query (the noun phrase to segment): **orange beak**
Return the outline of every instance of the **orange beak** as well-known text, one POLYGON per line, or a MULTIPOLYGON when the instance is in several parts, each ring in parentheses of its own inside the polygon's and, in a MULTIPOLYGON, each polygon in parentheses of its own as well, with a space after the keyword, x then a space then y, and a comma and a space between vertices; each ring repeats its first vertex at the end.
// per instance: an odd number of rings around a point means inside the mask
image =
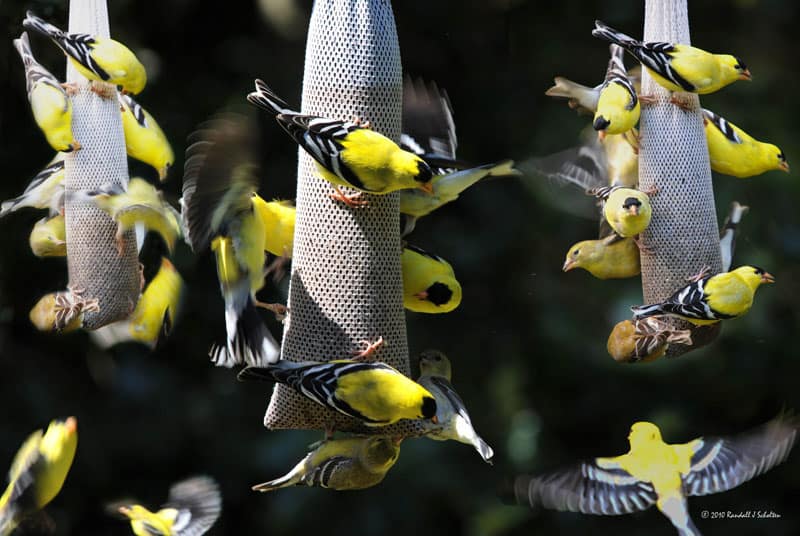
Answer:
POLYGON ((747 68, 739 75, 739 80, 744 80, 749 81, 753 80, 750 72, 747 68))
POLYGON ((429 195, 433 195, 433 193, 434 193, 432 184, 429 182, 427 183, 423 183, 418 186, 418 188, 429 195))
POLYGON ((761 282, 764 283, 773 283, 775 282, 775 278, 770 273, 766 272, 764 272, 761 276, 761 282))
POLYGON ((425 300, 428 298, 428 294, 427 291, 422 291, 415 294, 414 293, 414 297, 419 298, 417 299, 425 300))
POLYGON ((65 429, 70 433, 74 433, 77 429, 77 422, 76 418, 71 416, 71 417, 67 418, 65 422, 65 429))
POLYGON ((573 269, 575 262, 574 260, 567 258, 569 259, 566 259, 562 267, 562 272, 567 272, 573 269))
POLYGON ((431 419, 431 422, 435 424, 438 424, 439 422, 438 418, 435 414, 431 419))
POLYGON ((637 216, 639 213, 639 209, 638 205, 632 205, 628 208, 628 212, 633 216, 637 216))
POLYGON ((779 164, 779 168, 783 171, 789 173, 790 171, 790 167, 788 163, 789 162, 784 161, 779 164))
POLYGON ((605 138, 607 135, 607 134, 606 130, 602 130, 598 131, 598 139, 602 142, 605 138))

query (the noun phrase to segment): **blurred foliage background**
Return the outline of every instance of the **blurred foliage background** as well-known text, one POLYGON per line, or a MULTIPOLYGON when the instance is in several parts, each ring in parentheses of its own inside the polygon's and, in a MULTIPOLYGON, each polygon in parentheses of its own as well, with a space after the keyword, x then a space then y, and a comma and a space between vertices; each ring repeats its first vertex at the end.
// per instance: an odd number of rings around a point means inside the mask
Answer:
MULTIPOLYGON (((583 202, 581 193, 533 178, 487 181, 419 224, 411 241, 450 260, 464 287, 463 305, 450 315, 406 314, 412 354, 433 346, 446 352, 454 362, 454 383, 469 407, 477 429, 497 451, 495 466, 488 466, 466 445, 416 439, 404 442, 400 460, 381 485, 368 491, 344 493, 298 488, 264 496, 250 491, 250 485, 282 475, 305 454, 305 446, 319 436, 310 432, 268 432, 261 424, 270 386, 237 383, 232 371, 212 368, 205 357, 210 344, 224 334, 222 307, 211 255, 193 256, 186 246, 179 247, 174 261, 188 282, 188 297, 174 334, 153 353, 132 344, 101 352, 85 334, 60 337, 36 334, 26 315, 41 294, 66 286, 64 261, 35 259, 27 246, 28 231, 40 214, 22 211, 0 222, 0 436, 0 464, 5 468, 28 433, 57 417, 77 415, 80 437, 76 459, 63 491, 47 509, 60 534, 100 535, 129 534, 128 525, 103 514, 104 502, 133 495, 151 507, 162 503, 171 483, 190 474, 207 473, 219 480, 224 496, 223 515, 210 534, 293 534, 325 531, 332 534, 571 534, 600 533, 670 535, 675 531, 655 509, 633 516, 610 518, 543 512, 503 505, 494 492, 503 475, 549 470, 585 457, 623 453, 630 424, 640 419, 656 421, 668 442, 682 442, 703 434, 733 434, 768 420, 783 407, 800 409, 800 363, 796 354, 800 285, 800 185, 795 174, 772 173, 748 180, 715 176, 715 192, 720 220, 733 198, 752 207, 741 228, 735 262, 763 265, 779 282, 761 291, 750 314, 728 323, 714 345, 677 359, 636 366, 616 365, 604 350, 609 329, 642 299, 638 279, 602 282, 581 271, 561 273, 562 256, 573 242, 596 234, 596 222, 565 215, 546 201, 556 195, 583 202)), ((549 2, 515 0, 437 1, 405 0, 394 5, 405 70, 446 87, 455 109, 462 158, 479 163, 510 157, 520 160, 573 146, 588 120, 542 95, 556 74, 593 86, 602 80, 608 48, 589 34, 596 17, 636 36, 642 35, 643 2, 636 0, 549 2)), ((291 103, 299 102, 309 1, 273 0, 216 2, 115 0, 109 3, 112 35, 130 46, 146 62, 151 82, 138 100, 156 117, 179 155, 165 190, 174 202, 179 196, 186 136, 201 122, 220 109, 247 110, 244 96, 260 76, 291 103)), ((758 138, 780 144, 792 165, 800 165, 796 99, 790 93, 800 79, 794 55, 800 4, 781 0, 690 1, 692 43, 710 50, 740 54, 754 73, 753 83, 737 83, 702 102, 758 138)), ((66 27, 66 1, 0 2, 0 89, 1 200, 16 196, 53 154, 32 120, 25 96, 22 67, 12 46, 26 9, 66 27)), ((800 534, 800 516, 790 498, 800 487, 800 460, 796 452, 785 465, 729 493, 693 499, 689 507, 700 529, 709 534, 800 534), (701 520, 701 511, 771 510, 783 516, 776 520, 701 520)), ((290 198, 295 194, 296 149, 273 122, 262 116, 262 196, 290 198)), ((32 45, 41 62, 63 77, 64 56, 38 37, 32 45)), ((131 161, 131 172, 154 179, 152 170, 131 161)), ((275 335, 281 327, 268 318, 275 335)))

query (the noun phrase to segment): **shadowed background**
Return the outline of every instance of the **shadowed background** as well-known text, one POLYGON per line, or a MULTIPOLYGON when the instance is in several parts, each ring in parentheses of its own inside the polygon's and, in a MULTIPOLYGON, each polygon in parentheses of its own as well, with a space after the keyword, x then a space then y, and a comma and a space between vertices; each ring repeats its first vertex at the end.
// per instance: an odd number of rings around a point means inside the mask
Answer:
MULTIPOLYGON (((104 502, 131 495, 153 508, 165 500, 170 483, 192 474, 207 473, 219 480, 224 498, 223 515, 209 534, 357 533, 568 534, 602 533, 672 535, 675 529, 656 511, 616 518, 542 512, 503 505, 494 494, 502 475, 550 470, 582 458, 624 453, 629 426, 636 420, 654 420, 668 442, 683 442, 700 435, 730 435, 764 422, 784 407, 800 409, 797 381, 800 371, 795 348, 800 290, 800 186, 794 174, 773 173, 747 180, 715 175, 715 192, 720 220, 734 198, 752 208, 740 227, 734 264, 757 264, 776 276, 777 284, 760 290, 753 310, 744 318, 727 322, 719 340, 708 349, 638 367, 615 364, 604 349, 609 330, 642 300, 638 279, 599 282, 583 271, 560 273, 563 257, 572 242, 594 237, 597 223, 562 213, 550 200, 586 206, 582 194, 535 178, 494 180, 476 186, 455 203, 420 221, 410 241, 451 261, 465 291, 462 305, 449 315, 406 314, 412 355, 432 346, 445 351, 454 363, 454 384, 469 407, 476 428, 497 452, 494 468, 484 464, 470 446, 416 439, 403 444, 399 461, 381 485, 368 491, 343 493, 300 488, 260 496, 249 486, 282 475, 305 454, 305 446, 320 436, 306 432, 267 432, 261 424, 271 386, 237 383, 233 371, 213 368, 205 358, 209 345, 224 336, 223 308, 211 255, 194 256, 184 244, 173 258, 189 288, 174 335, 151 354, 135 344, 101 352, 82 334, 60 337, 36 334, 26 314, 42 294, 65 287, 66 267, 62 260, 37 260, 26 245, 30 228, 42 214, 23 210, 0 221, 0 442, 0 471, 4 471, 27 435, 53 418, 75 415, 79 423, 79 448, 64 489, 47 509, 60 534, 110 535, 130 533, 127 525, 103 514, 104 502)), ((451 96, 458 128, 460 157, 476 163, 544 155, 575 145, 588 120, 542 94, 556 74, 590 85, 601 82, 607 61, 607 45, 589 35, 595 17, 635 36, 641 35, 644 2, 404 1, 394 5, 405 72, 437 81, 451 96)), ((164 188, 173 203, 179 197, 186 135, 219 109, 249 111, 243 98, 260 76, 293 105, 299 105, 306 28, 312 2, 288 0, 214 2, 113 0, 109 5, 112 36, 131 46, 148 68, 150 82, 138 101, 154 115, 173 144, 178 159, 164 188)), ((689 2, 693 45, 742 56, 755 78, 702 98, 702 103, 756 137, 780 145, 792 165, 800 165, 796 104, 787 91, 800 82, 793 55, 800 5, 780 0, 744 0, 728 2, 689 2)), ((25 96, 22 66, 11 44, 27 8, 65 28, 67 2, 0 2, 0 155, 0 200, 18 195, 53 154, 33 122, 25 96)), ((691 499, 690 509, 700 530, 709 534, 799 534, 800 517, 789 497, 800 489, 800 462, 795 452, 788 463, 732 492, 691 499), (773 510, 781 520, 703 520, 701 511, 773 510)), ((293 198, 297 149, 269 117, 260 116, 262 197, 293 198)), ((66 61, 56 47, 36 36, 32 45, 38 59, 60 77, 66 61)), ((131 160, 131 173, 155 180, 153 170, 131 160)), ((283 299, 285 287, 266 286, 262 299, 283 299)), ((264 316, 276 336, 281 326, 264 316)))

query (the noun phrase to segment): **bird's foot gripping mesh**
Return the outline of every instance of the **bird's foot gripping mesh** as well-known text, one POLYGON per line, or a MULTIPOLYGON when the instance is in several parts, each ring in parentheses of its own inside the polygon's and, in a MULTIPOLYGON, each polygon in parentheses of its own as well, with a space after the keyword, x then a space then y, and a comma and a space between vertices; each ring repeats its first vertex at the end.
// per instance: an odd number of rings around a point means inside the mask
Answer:
MULTIPOLYGON (((709 158, 698 96, 680 94, 687 107, 676 106, 667 90, 658 85, 643 68, 642 79, 642 93, 656 97, 655 104, 643 106, 640 122, 639 187, 644 190, 655 187, 659 191, 651 199, 653 214, 649 227, 642 235, 641 273, 645 304, 663 301, 687 283, 686 279, 708 265, 715 274, 722 270, 719 239, 709 158)), ((646 0, 644 40, 690 44, 686 0, 646 0)), ((691 329, 692 346, 671 345, 666 355, 676 356, 709 343, 719 334, 719 324, 700 328, 682 321, 669 319, 677 329, 691 329)))
MULTIPOLYGON (((117 226, 107 214, 89 202, 74 198, 68 193, 94 189, 107 184, 126 186, 128 179, 127 155, 117 99, 106 99, 91 90, 89 82, 68 62, 67 81, 76 84, 77 92, 72 96, 73 112, 72 128, 76 139, 81 143, 82 149, 68 155, 65 162, 65 216, 69 281, 71 287, 85 289, 84 297, 98 300, 99 311, 84 313, 83 328, 92 330, 127 317, 136 305, 140 290, 140 279, 135 242, 132 231, 125 234, 123 251, 120 256, 115 238, 117 226)), ((109 29, 106 0, 73 0, 70 5, 69 32, 109 37, 109 29)))
MULTIPOLYGON (((410 371, 403 304, 400 262, 401 249, 398 194, 363 196, 369 201, 365 207, 350 208, 330 198, 331 185, 318 177, 313 160, 300 150, 298 170, 297 210, 293 262, 288 306, 291 311, 285 325, 281 357, 293 361, 307 360, 326 361, 351 357, 362 340, 376 341, 381 336, 385 342, 374 357, 408 375, 410 371)), ((308 33, 302 104, 302 112, 335 118, 368 120, 374 129, 395 140, 399 138, 401 125, 402 73, 398 43, 391 3, 387 0, 316 0, 308 33)), ((378 433, 384 435, 420 435, 423 429, 412 422, 377 428, 367 428, 357 421, 326 409, 279 384, 273 393, 265 418, 265 426, 271 429, 324 429, 332 426, 341 431, 378 433)))

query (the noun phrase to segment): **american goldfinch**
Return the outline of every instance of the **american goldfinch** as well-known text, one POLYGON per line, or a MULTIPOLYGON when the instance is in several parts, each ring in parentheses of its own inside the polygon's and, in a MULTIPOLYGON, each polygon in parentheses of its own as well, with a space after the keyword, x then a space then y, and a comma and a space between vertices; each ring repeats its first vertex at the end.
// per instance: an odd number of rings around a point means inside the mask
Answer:
POLYGON ((749 208, 734 201, 731 205, 729 212, 720 230, 720 242, 722 265, 723 271, 729 271, 732 264, 732 260, 735 248, 735 241, 738 225, 744 215, 748 212, 749 208))
POLYGON ((401 257, 401 265, 403 281, 403 297, 404 307, 409 310, 422 313, 446 313, 452 311, 460 305, 462 294, 461 286, 456 278, 451 265, 443 259, 414 246, 406 245, 403 250, 401 257))
POLYGON ((64 187, 63 183, 64 177, 64 153, 57 153, 56 157, 42 170, 35 176, 25 190, 22 195, 10 200, 5 201, 0 204, 0 218, 21 208, 27 207, 41 209, 50 209, 51 214, 57 213, 63 201, 64 187))
POLYGON ((623 47, 644 65, 657 83, 672 92, 687 92, 699 94, 707 94, 712 93, 738 80, 750 80, 752 75, 740 59, 732 55, 713 54, 697 48, 686 45, 661 42, 640 42, 610 27, 599 21, 595 21, 595 28, 591 35, 623 47))
POLYGON ((594 192, 596 196, 604 200, 603 213, 608 224, 620 237, 633 237, 639 235, 649 225, 652 214, 652 210, 649 197, 645 192, 633 188, 615 187, 600 189, 594 192))
POLYGON ((682 536, 700 536, 689 515, 686 498, 730 490, 780 464, 787 458, 797 438, 799 425, 796 418, 779 417, 755 429, 736 437, 702 437, 683 444, 668 444, 663 441, 658 426, 648 422, 638 422, 632 425, 629 436, 630 451, 622 456, 595 458, 568 469, 536 477, 520 476, 514 480, 514 494, 517 502, 558 510, 600 515, 621 515, 645 510, 654 505, 668 518, 682 536))
POLYGON ((790 169, 783 151, 775 145, 758 141, 739 128, 722 117, 706 109, 702 109, 704 125, 710 160, 711 169, 716 172, 740 178, 744 178, 762 174, 771 170, 780 170, 788 173, 790 169))
POLYGON ((247 367, 238 374, 239 380, 255 380, 279 382, 288 385, 301 394, 323 406, 362 421, 367 426, 385 426, 396 422, 401 419, 421 419, 436 420, 437 405, 433 395, 427 390, 392 367, 382 362, 363 362, 352 360, 339 360, 322 363, 309 361, 294 362, 282 360, 266 367, 247 367))
POLYGON ((135 536, 201 536, 211 528, 221 513, 221 496, 216 482, 208 476, 197 476, 174 484, 170 489, 167 502, 155 513, 138 504, 118 507, 118 511, 129 519, 135 536))
POLYGON ((433 174, 428 164, 418 156, 402 149, 390 139, 376 132, 355 123, 301 114, 289 109, 287 104, 273 93, 263 81, 255 80, 256 90, 248 95, 248 101, 274 115, 281 126, 316 162, 321 177, 330 182, 336 191, 335 198, 352 205, 353 199, 342 194, 338 187, 346 186, 372 194, 384 194, 407 188, 418 188, 429 193, 433 190, 430 183, 433 174))
POLYGON ((567 253, 565 261, 562 268, 564 272, 579 268, 586 270, 598 279, 612 279, 634 277, 640 273, 640 255, 638 247, 633 238, 621 238, 613 234, 605 238, 580 241, 572 246, 567 253))
POLYGON ((164 200, 161 192, 144 179, 136 177, 128 181, 127 190, 117 185, 108 185, 98 190, 85 193, 99 208, 107 213, 118 224, 116 238, 121 252, 123 236, 126 231, 133 229, 139 224, 161 236, 170 251, 174 250, 176 240, 181 235, 180 217, 176 210, 164 200))
POLYGON ((68 333, 79 329, 83 324, 83 312, 100 312, 99 301, 95 298, 89 299, 83 297, 84 289, 74 287, 70 287, 65 291, 61 291, 49 293, 42 297, 31 310, 29 314, 30 320, 39 331, 49 332, 68 333))
POLYGON ((45 507, 60 492, 72 464, 77 446, 77 421, 73 416, 62 421, 52 420, 46 431, 38 430, 31 434, 18 451, 12 463, 8 476, 8 484, 0 500, 0 535, 5 536, 12 532, 23 518, 45 507))
POLYGON ((112 39, 84 34, 66 33, 28 11, 23 22, 23 26, 50 38, 66 54, 80 74, 90 80, 95 80, 121 86, 123 91, 134 94, 141 92, 146 85, 147 77, 144 67, 130 49, 121 43, 112 39))
POLYGON ((192 136, 194 142, 187 148, 183 187, 183 219, 187 232, 187 241, 196 253, 210 247, 215 254, 218 278, 225 303, 225 318, 227 337, 226 346, 212 346, 210 353, 213 362, 219 366, 232 367, 237 364, 262 365, 279 360, 279 347, 260 317, 256 308, 260 304, 254 294, 264 286, 265 238, 267 230, 260 214, 266 202, 255 193, 258 185, 253 157, 255 153, 256 135, 254 127, 245 117, 229 115, 211 121, 192 136))
POLYGON ((638 122, 640 114, 640 106, 638 97, 632 83, 628 79, 623 60, 624 48, 612 44, 609 48, 611 55, 605 80, 601 88, 593 123, 593 127, 602 138, 609 134, 622 134, 633 128, 638 122))
POLYGON ((293 246, 296 215, 296 209, 292 201, 284 200, 275 200, 268 202, 259 201, 254 203, 256 213, 263 223, 265 229, 264 240, 264 250, 279 257, 291 258, 293 254, 293 246))
POLYGON ((63 215, 58 214, 49 218, 45 217, 35 223, 29 238, 29 242, 31 249, 35 256, 40 257, 66 257, 66 237, 65 220, 63 215))
POLYGON ((731 271, 714 275, 706 275, 680 289, 662 303, 632 307, 635 320, 658 315, 669 315, 679 317, 697 325, 712 324, 724 319, 736 318, 747 313, 752 305, 755 293, 759 286, 764 283, 774 283, 774 277, 760 268, 752 266, 743 266, 731 271))
POLYGON ((36 61, 31 51, 27 33, 23 32, 20 37, 13 42, 24 64, 28 99, 31 105, 35 121, 44 134, 48 142, 55 151, 68 152, 80 149, 80 143, 75 140, 72 130, 72 104, 66 92, 56 78, 46 69, 36 61))
POLYGON ((607 341, 607 350, 615 361, 632 363, 639 362, 649 362, 664 356, 670 344, 692 345, 691 330, 676 330, 670 325, 656 317, 649 317, 639 320, 624 320, 615 325, 607 341))
POLYGON ((264 492, 272 491, 282 488, 299 485, 327 488, 339 491, 365 489, 379 484, 397 460, 399 456, 401 438, 395 438, 372 436, 360 436, 340 439, 329 439, 322 442, 293 468, 289 473, 277 479, 253 486, 252 490, 264 492))
POLYGON ((117 94, 120 105, 122 122, 127 154, 131 157, 147 164, 156 169, 162 182, 166 179, 168 171, 174 162, 174 153, 164 133, 154 118, 129 95, 117 94))
POLYGON ((469 415, 463 402, 451 384, 452 367, 448 357, 441 352, 434 350, 427 350, 420 355, 420 375, 417 382, 433 394, 436 401, 438 424, 425 425, 431 431, 426 433, 425 437, 442 441, 451 439, 474 446, 484 461, 490 463, 494 453, 492 449, 477 433, 474 429, 469 415))

